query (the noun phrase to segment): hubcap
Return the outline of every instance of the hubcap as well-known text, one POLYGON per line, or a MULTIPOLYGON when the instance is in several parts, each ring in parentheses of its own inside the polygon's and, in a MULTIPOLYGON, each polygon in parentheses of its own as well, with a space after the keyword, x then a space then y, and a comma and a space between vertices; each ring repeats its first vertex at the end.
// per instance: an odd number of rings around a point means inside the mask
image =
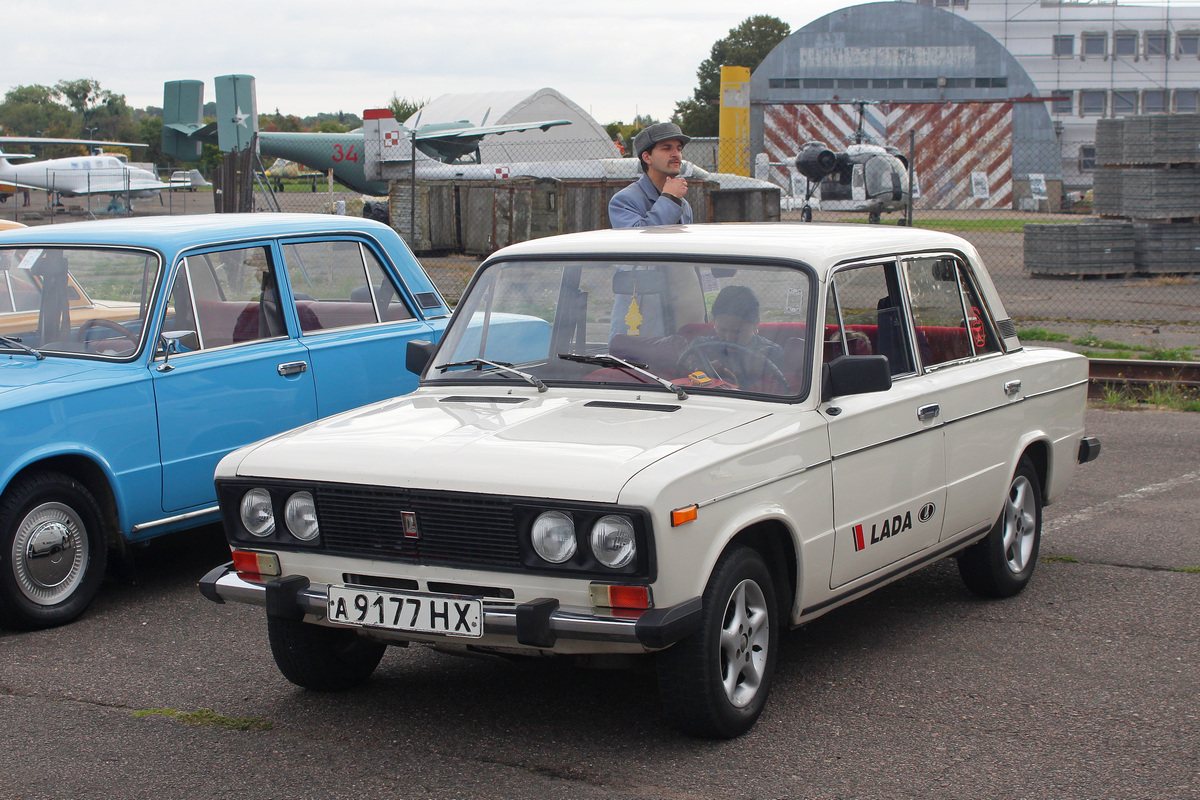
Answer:
POLYGON ((1037 512, 1033 487, 1026 477, 1018 475, 1012 484, 1005 507, 1003 522, 1003 543, 1005 559, 1009 569, 1015 574, 1023 572, 1029 562, 1032 553, 1037 531, 1037 512))
POLYGON ((770 631, 770 623, 766 600, 759 585, 750 579, 740 583, 731 594, 724 616, 720 640, 721 677, 724 690, 730 703, 737 707, 744 707, 754 699, 762 682, 767 661, 770 631))
POLYGON ((22 521, 13 540, 12 553, 12 566, 18 589, 31 601, 40 605, 54 605, 70 597, 82 580, 89 555, 86 527, 74 510, 64 504, 51 502, 35 507, 22 521))

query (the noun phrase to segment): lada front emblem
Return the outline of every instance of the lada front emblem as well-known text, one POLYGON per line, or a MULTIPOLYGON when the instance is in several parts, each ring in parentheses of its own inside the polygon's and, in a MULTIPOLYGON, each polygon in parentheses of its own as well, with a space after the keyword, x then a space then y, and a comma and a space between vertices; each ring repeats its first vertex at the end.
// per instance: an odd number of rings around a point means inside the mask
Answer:
POLYGON ((415 539, 420 538, 417 522, 416 513, 413 511, 401 511, 401 518, 405 537, 415 539))

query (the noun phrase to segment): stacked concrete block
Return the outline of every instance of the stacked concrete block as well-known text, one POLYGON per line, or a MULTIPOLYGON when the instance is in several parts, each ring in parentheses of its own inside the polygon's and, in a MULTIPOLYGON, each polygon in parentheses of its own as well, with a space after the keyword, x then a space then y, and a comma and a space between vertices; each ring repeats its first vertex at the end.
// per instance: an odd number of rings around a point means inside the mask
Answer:
POLYGON ((1068 224, 1025 224, 1024 229, 1024 260, 1026 270, 1035 276, 1050 277, 1062 277, 1119 276, 1135 272, 1135 238, 1133 222, 1106 221, 1092 223, 1068 224))
POLYGON ((1151 275, 1200 273, 1200 223, 1172 223, 1140 222, 1135 224, 1135 265, 1138 273, 1151 275))

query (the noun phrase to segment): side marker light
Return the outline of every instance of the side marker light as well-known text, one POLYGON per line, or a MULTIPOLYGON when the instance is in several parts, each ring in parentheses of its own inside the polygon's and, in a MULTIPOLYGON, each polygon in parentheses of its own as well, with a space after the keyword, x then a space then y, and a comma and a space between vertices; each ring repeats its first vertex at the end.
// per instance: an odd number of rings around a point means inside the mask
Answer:
POLYGON ((673 510, 671 513, 671 525, 675 527, 694 521, 698 518, 698 505, 693 505, 673 510))

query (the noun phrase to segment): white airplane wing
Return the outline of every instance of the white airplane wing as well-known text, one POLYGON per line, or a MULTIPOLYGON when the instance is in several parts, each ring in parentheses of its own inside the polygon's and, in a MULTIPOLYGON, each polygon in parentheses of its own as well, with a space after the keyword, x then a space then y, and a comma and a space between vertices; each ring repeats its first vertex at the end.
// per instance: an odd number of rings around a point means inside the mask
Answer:
POLYGON ((478 127, 467 125, 459 127, 441 127, 433 124, 424 129, 418 129, 416 136, 417 141, 425 139, 460 138, 475 139, 481 138, 486 135, 517 131, 523 131, 537 128, 543 130, 553 127, 572 124, 570 120, 547 120, 478 127))
POLYGON ((137 143, 61 138, 28 137, 0 136, 0 144, 45 145, 77 145, 97 147, 109 146, 128 147, 149 147, 147 143, 137 143))

